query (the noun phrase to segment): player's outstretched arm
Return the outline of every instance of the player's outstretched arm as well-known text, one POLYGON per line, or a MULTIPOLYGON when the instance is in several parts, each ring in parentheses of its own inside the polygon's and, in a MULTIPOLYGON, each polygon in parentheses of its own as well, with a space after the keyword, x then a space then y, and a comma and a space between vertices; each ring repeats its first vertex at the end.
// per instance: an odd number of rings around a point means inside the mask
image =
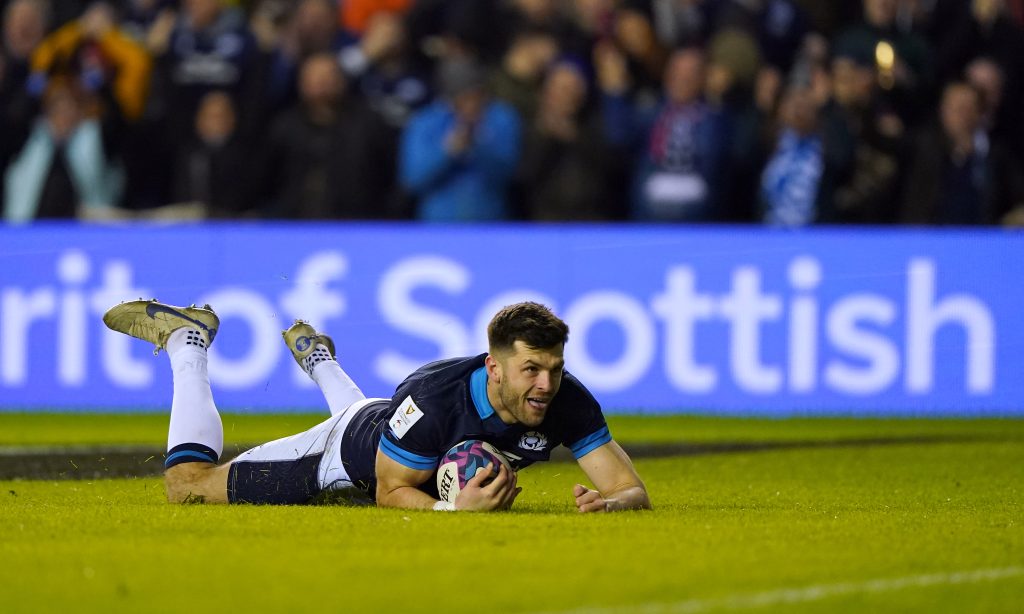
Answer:
MULTIPOLYGON (((378 450, 375 464, 377 481, 376 498, 377 506, 413 509, 434 509, 440 502, 418 488, 434 475, 434 471, 412 469, 397 462, 378 450)), ((499 469, 499 475, 485 485, 484 483, 492 472, 490 464, 487 469, 480 469, 475 477, 468 481, 454 502, 454 510, 477 511, 489 511, 509 508, 521 490, 517 485, 517 474, 503 465, 499 469)))
POLYGON ((577 484, 573 488, 576 506, 580 512, 598 512, 643 509, 651 509, 651 504, 645 487, 627 454, 615 441, 610 441, 578 459, 578 463, 595 486, 596 490, 577 484))

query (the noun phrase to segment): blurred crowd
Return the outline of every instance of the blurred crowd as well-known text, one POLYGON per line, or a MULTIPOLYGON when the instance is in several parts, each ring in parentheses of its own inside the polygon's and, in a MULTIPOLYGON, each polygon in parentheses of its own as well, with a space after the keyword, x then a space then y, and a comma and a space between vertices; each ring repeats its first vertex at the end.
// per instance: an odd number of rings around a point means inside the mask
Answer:
POLYGON ((1024 0, 0 0, 0 168, 3 172, 3 219, 10 224, 40 219, 198 218, 341 219, 724 222, 795 227, 816 224, 1022 225, 1024 217, 1024 0))

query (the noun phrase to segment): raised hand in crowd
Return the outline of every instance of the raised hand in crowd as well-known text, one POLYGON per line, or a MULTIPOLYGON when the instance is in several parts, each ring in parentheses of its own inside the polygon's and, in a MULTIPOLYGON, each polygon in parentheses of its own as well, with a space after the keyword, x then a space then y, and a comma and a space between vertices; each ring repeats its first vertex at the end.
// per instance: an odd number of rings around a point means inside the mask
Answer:
POLYGON ((612 95, 622 95, 629 89, 630 79, 626 57, 611 41, 605 40, 597 43, 594 48, 593 55, 593 60, 599 86, 604 93, 612 95))
POLYGON ((366 31, 360 41, 361 51, 371 64, 398 51, 404 43, 405 31, 398 16, 388 13, 381 12, 370 19, 366 31))
POLYGON ((169 8, 162 11, 153 22, 146 35, 145 42, 146 47, 153 55, 158 56, 162 55, 167 51, 178 17, 177 12, 169 8))

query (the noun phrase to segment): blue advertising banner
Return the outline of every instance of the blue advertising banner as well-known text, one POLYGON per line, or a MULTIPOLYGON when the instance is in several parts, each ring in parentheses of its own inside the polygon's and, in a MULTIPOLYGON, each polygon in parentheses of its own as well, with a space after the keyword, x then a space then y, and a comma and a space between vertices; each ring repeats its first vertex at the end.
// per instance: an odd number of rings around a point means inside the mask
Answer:
POLYGON ((0 229, 0 410, 79 410, 156 411, 170 406, 171 382, 167 357, 153 357, 147 344, 106 330, 101 313, 120 300, 155 297, 172 304, 211 303, 223 321, 209 360, 215 399, 222 409, 264 412, 325 408, 318 390, 293 361, 279 334, 296 318, 304 318, 335 339, 341 363, 368 396, 389 396, 403 376, 429 360, 486 351, 485 325, 500 306, 529 298, 549 305, 571 325, 566 367, 590 388, 609 412, 726 414, 1024 415, 1024 276, 1016 262, 1024 252, 1024 234, 989 231, 823 229, 795 232, 742 227, 527 225, 275 224, 212 223, 192 225, 47 225, 0 229))

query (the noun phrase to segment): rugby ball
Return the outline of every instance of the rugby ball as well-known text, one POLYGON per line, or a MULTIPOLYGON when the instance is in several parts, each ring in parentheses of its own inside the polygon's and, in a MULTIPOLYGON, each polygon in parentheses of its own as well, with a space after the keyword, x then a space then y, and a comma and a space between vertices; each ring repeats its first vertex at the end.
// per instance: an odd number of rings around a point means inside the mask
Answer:
POLYGON ((441 459, 436 476, 438 495, 442 501, 453 502, 469 480, 473 478, 479 469, 484 468, 493 463, 493 472, 492 479, 498 475, 499 463, 511 469, 507 458, 496 448, 490 444, 481 440, 467 440, 454 445, 441 459))

